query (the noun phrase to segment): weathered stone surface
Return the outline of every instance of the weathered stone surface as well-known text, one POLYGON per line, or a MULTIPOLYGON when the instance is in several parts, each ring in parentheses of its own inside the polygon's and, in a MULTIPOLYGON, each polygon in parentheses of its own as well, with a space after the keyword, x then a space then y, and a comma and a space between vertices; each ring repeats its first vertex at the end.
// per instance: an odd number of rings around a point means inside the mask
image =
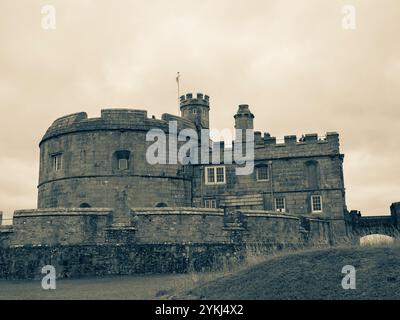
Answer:
POLYGON ((244 247, 227 244, 181 244, 144 244, 136 245, 92 245, 44 246, 34 246, 14 248, 0 249, 0 279, 42 279, 44 275, 40 272, 44 265, 54 265, 58 279, 63 278, 86 276, 124 275, 150 273, 183 273, 195 271, 208 271, 222 268, 230 263, 237 263, 244 260, 244 247))

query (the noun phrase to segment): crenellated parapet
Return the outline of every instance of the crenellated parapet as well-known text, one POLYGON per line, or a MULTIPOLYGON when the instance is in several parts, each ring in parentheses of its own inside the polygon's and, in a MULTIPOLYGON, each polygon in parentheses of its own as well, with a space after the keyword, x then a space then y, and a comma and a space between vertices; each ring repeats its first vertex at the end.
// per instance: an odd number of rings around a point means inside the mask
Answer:
POLYGON ((276 137, 272 137, 269 133, 262 134, 258 131, 254 133, 255 147, 258 152, 263 152, 264 149, 267 152, 290 152, 290 154, 295 155, 299 153, 305 153, 309 152, 317 154, 339 154, 339 134, 335 132, 329 132, 324 136, 319 136, 316 134, 307 134, 303 135, 299 138, 295 135, 289 135, 284 137, 284 139, 279 141, 276 137))
POLYGON ((180 105, 181 109, 187 106, 191 106, 198 105, 209 107, 209 97, 208 95, 204 95, 201 93, 197 93, 195 97, 192 93, 187 93, 189 94, 183 95, 180 98, 180 105))
POLYGON ((167 132, 169 125, 169 121, 177 121, 179 129, 189 128, 196 128, 193 122, 184 118, 167 114, 162 114, 162 119, 148 118, 147 111, 134 109, 103 109, 101 112, 101 117, 89 118, 88 117, 86 112, 81 112, 65 116, 55 120, 47 131, 42 140, 41 143, 51 138, 66 134, 72 133, 92 131, 117 130, 136 131, 148 131, 152 129, 160 129, 167 132))
POLYGON ((272 137, 269 133, 264 133, 264 135, 259 131, 254 132, 256 146, 277 146, 281 147, 283 146, 302 145, 314 143, 320 144, 324 144, 326 143, 334 145, 339 144, 339 134, 335 132, 330 132, 326 133, 326 135, 322 137, 315 133, 311 134, 307 134, 303 135, 299 138, 295 135, 290 135, 284 136, 283 142, 279 142, 276 137, 272 137))
POLYGON ((186 119, 196 124, 198 129, 209 129, 209 116, 210 104, 208 95, 203 95, 202 93, 198 93, 194 96, 191 92, 187 94, 180 97, 180 104, 181 116, 186 119))

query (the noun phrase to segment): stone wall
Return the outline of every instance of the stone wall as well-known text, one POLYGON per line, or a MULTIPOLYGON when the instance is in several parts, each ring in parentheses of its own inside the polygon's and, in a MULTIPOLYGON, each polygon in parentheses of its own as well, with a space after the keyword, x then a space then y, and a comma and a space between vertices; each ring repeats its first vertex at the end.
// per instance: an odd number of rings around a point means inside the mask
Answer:
POLYGON ((331 244, 332 236, 328 231, 330 227, 330 221, 325 219, 319 219, 265 211, 246 210, 229 212, 221 209, 181 208, 136 208, 130 210, 130 221, 122 223, 116 218, 112 209, 70 209, 54 208, 53 209, 21 210, 15 212, 13 225, 1 228, 2 232, 0 236, 4 247, 15 246, 48 245, 53 246, 61 245, 100 244, 125 244, 129 243, 144 244, 214 244, 235 243, 239 244, 254 243, 273 245, 278 244, 294 246, 311 243, 318 244, 331 244))
POLYGON ((292 215, 258 210, 241 210, 238 218, 229 216, 223 209, 177 208, 173 209, 169 208, 137 208, 132 210, 132 216, 131 225, 135 227, 135 243, 243 243, 276 244, 295 246, 308 243, 329 245, 332 240, 329 220, 300 217, 292 215), (302 228, 302 221, 308 221, 309 226, 302 228))
POLYGON ((43 245, 59 245, 90 244, 105 243, 107 226, 111 224, 112 214, 112 209, 71 209, 53 208, 55 209, 21 210, 15 212, 12 233, 8 234, 8 242, 10 246, 43 245))
POLYGON ((181 272, 209 270, 225 266, 227 262, 235 262, 242 261, 247 253, 256 254, 274 249, 293 248, 317 245, 331 245, 330 220, 301 217, 273 212, 249 210, 238 211, 234 210, 187 208, 136 208, 130 210, 130 222, 126 224, 115 223, 112 209, 68 209, 54 208, 52 209, 24 210, 15 212, 14 225, 0 228, 0 278, 8 279, 41 277, 40 270, 44 265, 50 264, 55 266, 59 277, 96 276, 118 274, 173 272, 181 272))
POLYGON ((159 208, 155 209, 149 208, 132 209, 132 224, 136 229, 135 239, 139 243, 226 243, 230 241, 229 232, 224 230, 224 215, 223 210, 214 209, 190 208, 159 208))
POLYGON ((57 278, 89 276, 124 275, 150 273, 184 273, 194 271, 210 271, 225 267, 231 263, 237 263, 244 260, 243 247, 226 244, 195 244, 189 245, 169 244, 136 244, 119 246, 111 245, 84 245, 20 247, 16 248, 0 249, 0 279, 40 279, 44 276, 41 272, 42 267, 46 265, 52 265, 56 268, 57 278))

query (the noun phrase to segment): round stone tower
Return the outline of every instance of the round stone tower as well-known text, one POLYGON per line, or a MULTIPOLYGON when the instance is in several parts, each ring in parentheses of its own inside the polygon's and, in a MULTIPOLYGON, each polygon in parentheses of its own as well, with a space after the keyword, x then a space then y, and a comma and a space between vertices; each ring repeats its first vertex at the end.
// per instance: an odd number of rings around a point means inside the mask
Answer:
POLYGON ((209 103, 209 96, 205 95, 201 93, 197 93, 196 97, 193 97, 193 94, 189 93, 180 97, 180 108, 182 117, 191 121, 196 124, 197 129, 209 129, 209 112, 210 108, 209 103))
POLYGON ((88 119, 87 114, 83 112, 63 117, 55 121, 47 131, 40 143, 40 166, 38 192, 38 208, 66 207, 71 208, 83 207, 118 208, 151 207, 162 206, 191 206, 191 182, 183 173, 183 167, 179 164, 150 164, 146 159, 146 151, 155 141, 146 141, 146 135, 150 129, 159 129, 168 134, 170 121, 176 121, 179 130, 187 128, 196 129, 194 123, 183 118, 163 113, 162 119, 147 118, 147 111, 124 109, 110 109, 101 111, 101 117, 88 119))

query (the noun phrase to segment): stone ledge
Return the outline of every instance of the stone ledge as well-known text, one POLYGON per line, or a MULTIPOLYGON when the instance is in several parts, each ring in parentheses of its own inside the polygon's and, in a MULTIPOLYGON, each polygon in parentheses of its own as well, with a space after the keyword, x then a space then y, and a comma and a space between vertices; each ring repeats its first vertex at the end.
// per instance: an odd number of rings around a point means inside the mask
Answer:
POLYGON ((277 211, 257 210, 238 210, 240 211, 247 216, 252 217, 265 217, 284 218, 299 219, 299 217, 297 216, 285 213, 278 213, 277 211))
POLYGON ((105 230, 108 231, 135 231, 138 229, 134 227, 134 226, 122 224, 115 224, 108 227, 106 227, 105 230))
POLYGON ((45 209, 18 210, 14 212, 14 218, 30 217, 45 216, 72 216, 91 215, 95 215, 106 216, 112 214, 113 209, 109 208, 43 208, 45 209))
POLYGON ((157 208, 152 207, 148 208, 131 208, 131 214, 136 215, 202 215, 206 214, 209 215, 224 216, 224 210, 222 209, 195 208, 187 207, 173 207, 157 208))
POLYGON ((2 225, 4 226, 0 226, 0 234, 11 233, 15 232, 14 231, 14 227, 11 225, 4 225, 6 226, 2 225))
POLYGON ((241 223, 225 223, 223 230, 228 231, 244 231, 246 230, 241 223))

